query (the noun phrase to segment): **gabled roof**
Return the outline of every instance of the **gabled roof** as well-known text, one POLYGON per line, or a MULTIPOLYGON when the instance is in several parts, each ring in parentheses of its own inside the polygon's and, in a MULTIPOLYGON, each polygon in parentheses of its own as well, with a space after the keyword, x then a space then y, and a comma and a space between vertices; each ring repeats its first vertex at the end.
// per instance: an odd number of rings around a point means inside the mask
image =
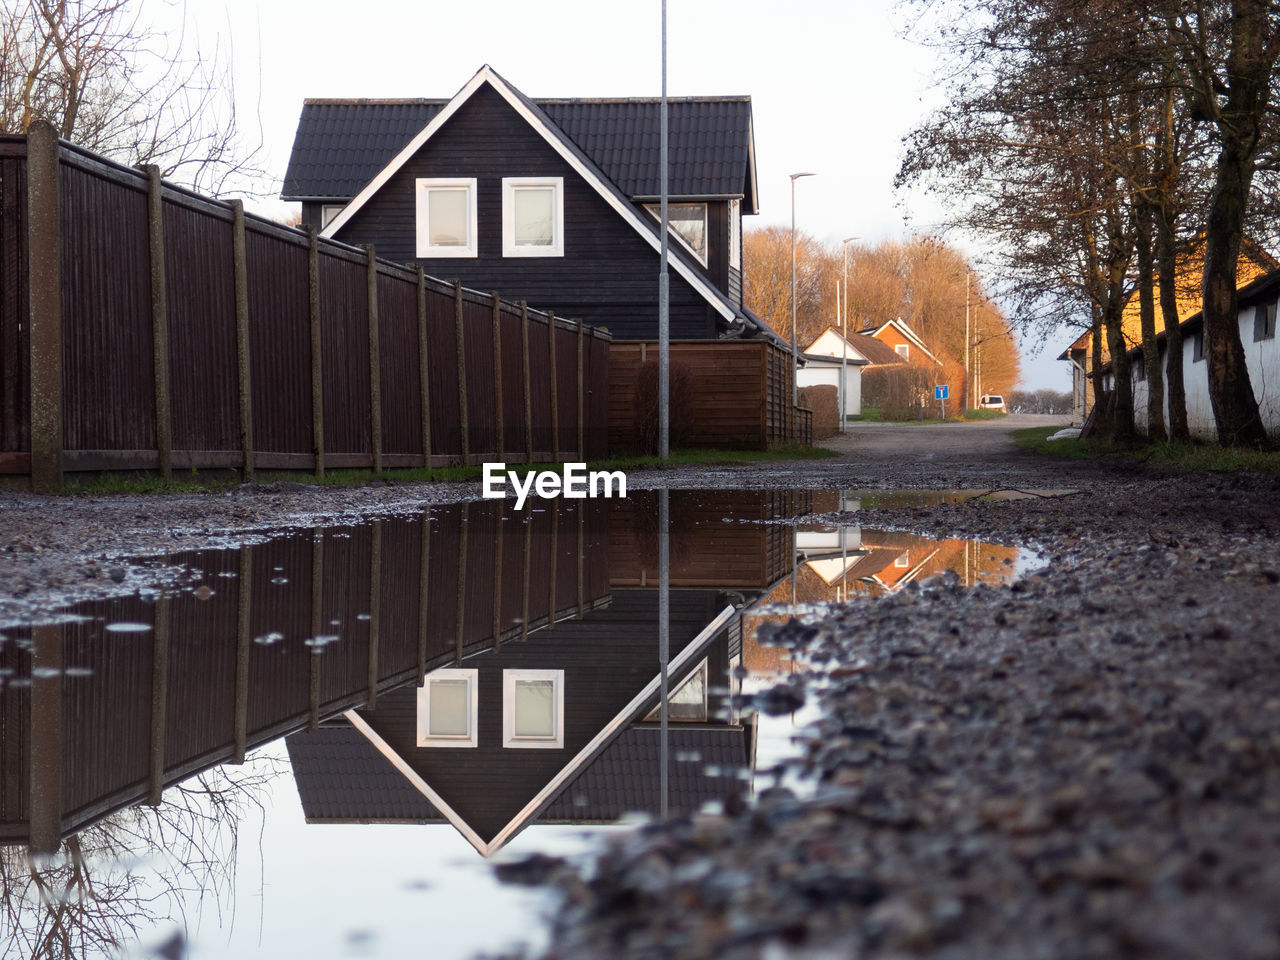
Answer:
POLYGON ((854 344, 844 337, 833 327, 830 327, 801 351, 809 361, 840 361, 842 352, 847 358, 847 362, 856 365, 866 365, 871 362, 854 344))
MULTIPOLYGON (((447 99, 369 100, 309 99, 304 102, 282 190, 283 199, 346 201, 353 197, 450 103, 447 99)), ((745 214, 757 213, 751 99, 745 96, 669 98, 669 195, 674 198, 743 197, 745 214)), ((532 101, 632 200, 656 199, 659 193, 658 153, 660 101, 653 98, 618 99, 536 99, 532 101)))
MULTIPOLYGON (((449 119, 486 83, 496 92, 630 225, 656 250, 660 249, 660 227, 635 207, 632 203, 589 157, 532 101, 485 64, 468 82, 401 150, 387 165, 380 170, 321 232, 322 237, 332 238, 449 119)), ((669 246, 669 264, 727 321, 750 326, 751 320, 684 257, 677 243, 669 246)))
MULTIPOLYGON (((422 775, 355 710, 347 711, 344 716, 434 809, 453 825, 481 855, 488 856, 499 850, 552 803, 555 798, 629 726, 642 718, 657 702, 661 676, 655 674, 604 728, 597 733, 491 838, 486 839, 424 779, 422 775)), ((727 606, 672 659, 669 665, 669 675, 675 679, 692 666, 737 613, 732 606, 727 606)))
MULTIPOLYGON (((356 729, 344 724, 289 736, 286 740, 292 771, 308 823, 445 823, 445 817, 356 729)), ((631 811, 658 812, 660 729, 649 725, 628 727, 547 806, 536 822, 611 822, 631 811)), ((714 727, 673 723, 668 737, 671 757, 697 755, 699 761, 671 763, 669 807, 675 813, 694 813, 706 802, 718 800, 742 787, 738 774, 750 760, 747 733, 741 726, 714 727), (704 772, 711 766, 720 771, 715 777, 704 772)))
POLYGON ((931 353, 916 333, 900 318, 887 321, 877 327, 870 326, 863 329, 860 333, 873 337, 877 337, 886 329, 892 327, 901 335, 937 364, 941 365, 941 361, 931 353))
POLYGON ((866 333, 859 333, 850 338, 856 349, 873 365, 903 364, 909 362, 889 345, 866 333))

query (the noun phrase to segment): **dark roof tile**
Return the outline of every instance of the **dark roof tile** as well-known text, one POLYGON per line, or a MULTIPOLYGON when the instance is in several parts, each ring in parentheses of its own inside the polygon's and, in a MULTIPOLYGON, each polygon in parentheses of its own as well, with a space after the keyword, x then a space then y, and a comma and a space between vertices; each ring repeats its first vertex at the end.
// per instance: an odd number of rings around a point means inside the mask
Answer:
MULTIPOLYGON (((281 194, 286 199, 351 199, 447 104, 447 100, 306 100, 302 111, 281 194)), ((751 103, 748 97, 670 99, 669 103, 671 165, 669 189, 671 197, 739 196, 748 190, 749 148, 751 137, 751 103)), ((545 99, 532 101, 629 197, 654 197, 659 193, 658 146, 660 101, 651 99, 583 100, 545 99)), ((755 197, 747 197, 748 209, 754 210, 755 197)))

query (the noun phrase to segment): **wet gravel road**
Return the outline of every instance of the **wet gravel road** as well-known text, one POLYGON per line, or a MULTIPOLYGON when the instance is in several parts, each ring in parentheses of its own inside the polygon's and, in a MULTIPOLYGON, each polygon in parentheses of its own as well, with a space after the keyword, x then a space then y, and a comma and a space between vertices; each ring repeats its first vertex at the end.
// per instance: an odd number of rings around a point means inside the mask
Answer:
MULTIPOLYGON (((770 642, 798 649, 813 665, 778 702, 801 696, 820 700, 824 718, 810 736, 803 763, 819 786, 812 798, 767 790, 751 805, 644 829, 611 841, 589 872, 551 860, 528 864, 517 876, 551 884, 563 893, 546 956, 559 958, 786 957, 1081 958, 1275 958, 1280 949, 1280 481, 1251 475, 1166 475, 1131 461, 1049 461, 1015 450, 1004 435, 1016 422, 937 426, 862 426, 836 443, 844 456, 827 461, 635 474, 632 485, 1023 488, 1054 495, 864 512, 864 523, 1034 547, 1047 568, 1009 587, 963 587, 947 578, 915 586, 888 599, 859 598, 776 632, 770 642)), ((0 493, 0 614, 21 615, 67 595, 124 589, 153 573, 124 558, 265 535, 282 524, 340 522, 476 494, 476 485, 248 489, 214 496, 65 498, 0 493)))

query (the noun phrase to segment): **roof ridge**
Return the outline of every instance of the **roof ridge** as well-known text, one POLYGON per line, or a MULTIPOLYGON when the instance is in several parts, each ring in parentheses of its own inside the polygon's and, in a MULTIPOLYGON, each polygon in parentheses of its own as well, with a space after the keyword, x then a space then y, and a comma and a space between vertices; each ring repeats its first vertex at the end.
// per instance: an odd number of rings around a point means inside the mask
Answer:
MULTIPOLYGON (((371 105, 442 105, 450 102, 451 98, 395 97, 380 98, 306 97, 303 105, 339 105, 348 106, 371 105)), ((536 104, 626 104, 661 103, 660 97, 529 97, 536 104)), ((698 95, 700 96, 668 97, 668 103, 706 103, 751 102, 750 95, 698 95)))
POLYGON ((370 105, 443 105, 450 101, 446 98, 373 98, 309 97, 304 99, 304 105, 338 105, 347 106, 370 105))

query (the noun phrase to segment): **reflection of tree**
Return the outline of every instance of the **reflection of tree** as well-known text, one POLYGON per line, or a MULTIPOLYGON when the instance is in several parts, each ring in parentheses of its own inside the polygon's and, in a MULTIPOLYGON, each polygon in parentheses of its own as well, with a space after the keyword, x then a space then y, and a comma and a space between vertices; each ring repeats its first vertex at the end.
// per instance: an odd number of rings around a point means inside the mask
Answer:
POLYGON ((68 839, 54 856, 31 855, 24 846, 0 847, 0 957, 71 958, 117 952, 145 930, 168 921, 186 921, 184 905, 188 900, 211 901, 219 912, 231 908, 241 824, 247 816, 262 814, 264 793, 270 781, 285 769, 274 757, 258 755, 241 767, 225 766, 203 772, 166 791, 158 807, 138 806, 119 811, 68 839))

